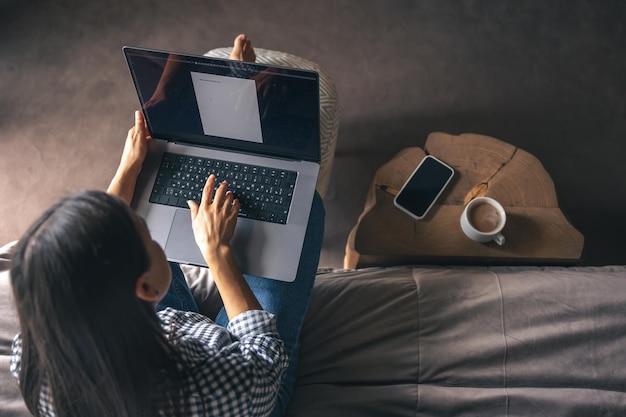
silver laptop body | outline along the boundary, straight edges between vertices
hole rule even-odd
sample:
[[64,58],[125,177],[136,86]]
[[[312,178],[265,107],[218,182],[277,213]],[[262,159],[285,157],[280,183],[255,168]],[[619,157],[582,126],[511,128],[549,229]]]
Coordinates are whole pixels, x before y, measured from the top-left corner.
[[210,158],[239,165],[256,165],[279,171],[291,171],[297,173],[290,200],[289,214],[281,223],[239,217],[231,245],[243,273],[289,282],[295,279],[318,175],[320,158],[319,127],[319,78],[316,72],[289,68],[277,67],[141,48],[125,47],[123,49],[152,139],[136,188],[132,205],[146,221],[154,240],[161,244],[169,260],[187,264],[207,266],[194,240],[189,209],[149,201],[156,188],[157,173],[166,154],[195,161],[197,157]]

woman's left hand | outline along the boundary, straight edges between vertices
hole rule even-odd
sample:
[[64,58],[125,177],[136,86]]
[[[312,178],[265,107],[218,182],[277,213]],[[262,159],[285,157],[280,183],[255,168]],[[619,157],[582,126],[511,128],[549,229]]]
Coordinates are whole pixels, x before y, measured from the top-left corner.
[[144,160],[147,154],[148,147],[148,143],[151,138],[148,132],[144,117],[141,111],[135,111],[135,124],[128,132],[118,171],[121,170],[132,174],[139,175]]
[[135,111],[135,124],[128,132],[123,151],[119,167],[107,190],[108,193],[115,195],[121,198],[129,204],[131,203],[136,182],[147,154],[149,141],[151,140],[143,115],[141,111]]

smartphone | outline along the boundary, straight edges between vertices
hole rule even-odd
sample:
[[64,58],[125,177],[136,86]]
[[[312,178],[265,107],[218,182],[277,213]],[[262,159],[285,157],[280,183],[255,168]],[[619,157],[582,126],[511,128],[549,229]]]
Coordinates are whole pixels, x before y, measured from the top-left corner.
[[424,218],[437,199],[441,194],[452,178],[454,174],[454,169],[433,156],[427,155],[421,162],[403,186],[394,199],[394,205],[416,219],[420,219]]

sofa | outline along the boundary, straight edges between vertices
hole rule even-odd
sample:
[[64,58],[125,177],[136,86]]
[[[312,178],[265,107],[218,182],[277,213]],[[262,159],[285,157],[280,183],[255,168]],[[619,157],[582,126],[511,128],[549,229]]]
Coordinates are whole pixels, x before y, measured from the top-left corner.
[[[301,339],[301,357],[297,381],[287,416],[626,416],[626,266],[582,267],[485,267],[399,266],[393,267],[318,272]],[[27,416],[17,384],[8,371],[10,343],[18,328],[10,295],[8,276],[11,244],[0,249],[0,416]],[[184,271],[203,313],[213,317],[219,305],[219,299],[206,269],[186,266]]]

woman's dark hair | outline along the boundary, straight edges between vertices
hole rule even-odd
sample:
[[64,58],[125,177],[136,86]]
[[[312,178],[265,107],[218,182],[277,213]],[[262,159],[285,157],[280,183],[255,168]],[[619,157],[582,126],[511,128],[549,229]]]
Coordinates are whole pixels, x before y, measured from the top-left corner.
[[32,414],[39,415],[38,406],[42,384],[48,386],[56,415],[73,417],[100,416],[152,416],[164,400],[177,409],[180,387],[171,349],[161,328],[154,306],[136,297],[136,282],[140,275],[148,270],[150,261],[130,208],[119,199],[100,191],[83,191],[59,201],[50,208],[32,225],[19,242],[12,262],[11,280],[21,328],[22,350],[20,385],[23,397]]

